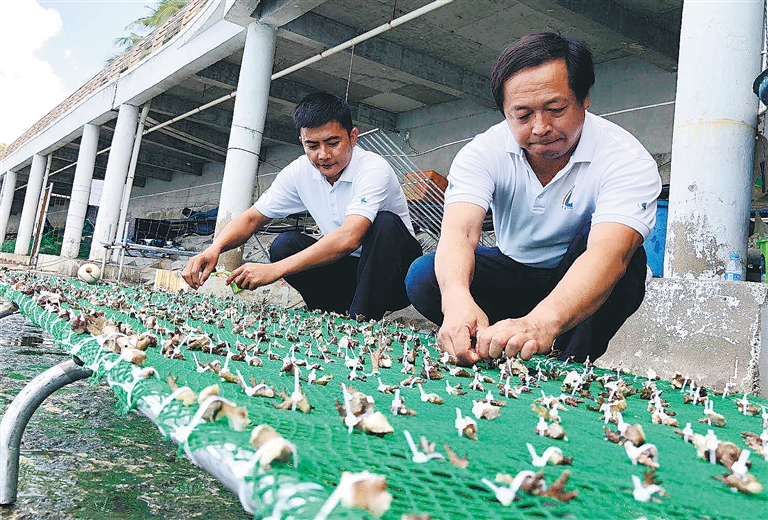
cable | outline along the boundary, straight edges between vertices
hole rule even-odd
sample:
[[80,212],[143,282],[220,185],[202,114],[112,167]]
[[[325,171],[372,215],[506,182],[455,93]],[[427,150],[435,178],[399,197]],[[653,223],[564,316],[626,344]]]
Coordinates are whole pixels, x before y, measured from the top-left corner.
[[601,117],[606,117],[621,114],[628,113],[649,108],[653,108],[675,104],[676,101],[672,100],[674,101],[670,101],[654,104],[641,106],[617,111],[600,114],[597,114]]

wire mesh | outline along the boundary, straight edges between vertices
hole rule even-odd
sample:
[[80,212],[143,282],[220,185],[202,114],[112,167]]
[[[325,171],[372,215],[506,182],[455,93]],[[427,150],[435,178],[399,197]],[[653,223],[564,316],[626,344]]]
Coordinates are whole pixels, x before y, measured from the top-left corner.
[[[226,451],[250,472],[244,472],[256,518],[313,518],[339,481],[341,471],[368,471],[385,476],[394,499],[385,519],[417,513],[446,518],[764,518],[768,502],[766,491],[751,496],[735,492],[711,477],[725,473],[725,467],[697,458],[695,448],[682,440],[672,427],[653,423],[641,391],[627,396],[623,419],[630,424],[640,423],[659,453],[656,475],[669,496],[643,503],[633,499],[632,474],[642,478],[644,466],[633,465],[622,446],[605,441],[604,416],[594,409],[608,392],[607,381],[621,381],[639,391],[648,380],[631,374],[593,369],[603,380],[576,396],[585,401],[559,412],[568,440],[554,440],[535,434],[539,416],[531,409],[538,397],[561,395],[564,373],[573,369],[583,374],[585,367],[539,357],[527,363],[530,392],[506,398],[497,420],[478,419],[478,441],[457,435],[455,408],[470,416],[474,401],[484,399],[489,390],[499,399],[500,370],[486,365],[480,374],[491,378],[483,390],[469,388],[472,379],[449,374],[437,359],[433,333],[395,324],[359,323],[333,315],[281,309],[232,299],[221,300],[105,285],[87,287],[77,282],[0,272],[0,292],[20,306],[22,312],[95,370],[95,378],[107,378],[125,411],[138,406],[159,408],[155,423],[190,455],[215,447]],[[164,341],[177,329],[187,336],[204,334],[220,347],[193,350],[189,343],[180,346],[173,360],[162,355],[160,348],[148,348],[145,366],[152,366],[161,377],[136,380],[137,367],[100,348],[99,341],[88,334],[75,334],[67,320],[59,318],[44,290],[66,295],[61,307],[77,313],[103,311],[107,317],[130,325],[136,332],[145,330],[146,316],[156,316],[158,324],[150,328]],[[167,373],[196,392],[218,383],[221,396],[245,408],[253,424],[267,423],[298,447],[298,466],[275,463],[272,470],[253,469],[254,449],[249,443],[249,431],[234,431],[223,421],[198,423],[181,442],[177,431],[189,426],[198,408],[168,399]],[[538,453],[554,444],[573,460],[567,489],[578,491],[578,496],[567,503],[522,493],[507,507],[498,502],[482,479],[493,480],[497,472],[513,475],[522,470],[534,470],[526,445],[528,441]],[[230,357],[229,370],[291,393],[295,378],[280,370],[290,357],[319,365],[318,374],[334,376],[326,387],[301,381],[301,390],[314,408],[307,414],[273,407],[280,400],[248,396],[238,384],[225,382],[204,365],[214,360],[226,364],[225,351],[254,353],[262,367]],[[710,396],[716,410],[728,420],[723,429],[701,423],[704,407],[685,402],[686,395],[666,381],[655,382],[681,426],[690,423],[697,434],[716,429],[717,438],[745,447],[740,432],[761,433],[763,417],[739,413],[740,395]],[[342,399],[341,382],[373,397],[375,409],[385,413],[395,433],[379,437],[348,431],[335,407]],[[424,378],[422,389],[443,398],[443,406],[422,400],[419,388],[404,385],[403,349],[414,350],[418,344],[432,354],[430,358],[442,379]],[[466,470],[437,459],[415,464],[403,430],[435,442],[437,452],[445,454],[444,443],[469,460]],[[367,349],[391,341],[392,366],[375,375]],[[400,386],[400,396],[416,416],[392,415],[389,409],[393,396],[380,391],[380,383]],[[763,483],[768,482],[768,462],[753,452],[750,473]],[[370,517],[364,510],[335,508],[332,518]],[[541,470],[548,485],[561,474],[562,468],[548,465]],[[356,374],[367,378],[350,380],[349,358],[364,362]],[[424,369],[425,352],[420,350],[414,366],[417,377]],[[462,384],[466,395],[448,394],[446,385]],[[345,349],[340,341],[343,336],[360,342],[360,346]],[[765,406],[767,401],[748,396],[751,405]],[[523,377],[511,376],[513,387],[523,385]],[[306,379],[309,369],[302,365],[301,376]]]
[[[408,208],[413,222],[428,238],[419,240],[427,253],[435,250],[439,236],[443,213],[444,191],[437,182],[422,170],[379,128],[360,135],[357,142],[363,149],[377,153],[390,163],[399,181],[408,200]],[[495,238],[489,232],[482,232],[479,245],[490,246],[495,245]]]

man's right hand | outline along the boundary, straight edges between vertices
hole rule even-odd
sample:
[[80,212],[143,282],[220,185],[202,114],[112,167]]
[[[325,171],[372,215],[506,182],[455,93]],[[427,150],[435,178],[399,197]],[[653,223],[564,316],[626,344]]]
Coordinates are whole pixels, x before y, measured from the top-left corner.
[[216,250],[209,248],[189,260],[182,272],[182,277],[192,289],[196,289],[203,285],[215,268],[218,262],[219,254]]
[[471,295],[461,299],[449,298],[450,304],[444,306],[444,318],[438,334],[438,345],[444,350],[457,358],[460,365],[470,366],[481,360],[475,345],[475,340],[482,331],[489,326],[489,321],[487,316],[471,297]]

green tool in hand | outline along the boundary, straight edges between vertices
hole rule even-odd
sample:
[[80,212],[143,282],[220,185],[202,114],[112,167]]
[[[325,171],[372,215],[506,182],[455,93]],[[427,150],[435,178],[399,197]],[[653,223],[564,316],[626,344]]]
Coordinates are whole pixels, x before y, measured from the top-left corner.
[[[237,294],[243,291],[243,289],[238,286],[235,282],[230,282],[230,286],[233,292],[233,294]],[[222,275],[224,275],[228,277],[232,274],[231,273],[230,271],[222,270],[218,270],[210,274],[213,276]]]

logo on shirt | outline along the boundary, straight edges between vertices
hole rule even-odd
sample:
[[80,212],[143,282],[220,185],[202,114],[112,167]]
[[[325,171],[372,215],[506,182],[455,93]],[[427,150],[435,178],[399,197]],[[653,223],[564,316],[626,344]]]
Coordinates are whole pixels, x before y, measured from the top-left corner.
[[573,209],[573,204],[571,198],[573,192],[575,188],[575,184],[567,193],[564,198],[562,203],[563,209]]
[[364,204],[367,203],[366,198],[364,197],[360,199],[360,202]]
[[450,190],[452,190],[454,188],[454,184],[451,182],[450,181],[448,188]]
[[647,208],[647,202],[643,202],[639,204],[638,205],[641,210],[646,210]]

